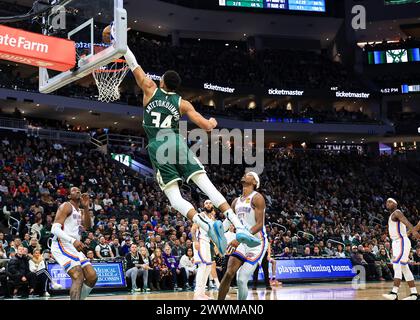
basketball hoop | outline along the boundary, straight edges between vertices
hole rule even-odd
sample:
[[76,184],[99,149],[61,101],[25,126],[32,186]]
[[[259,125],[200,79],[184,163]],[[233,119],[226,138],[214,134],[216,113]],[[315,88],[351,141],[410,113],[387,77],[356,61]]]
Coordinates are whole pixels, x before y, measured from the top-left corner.
[[120,92],[119,88],[123,80],[127,74],[129,70],[128,66],[125,60],[121,59],[118,59],[113,62],[107,65],[101,67],[93,71],[92,73],[98,88],[99,95],[98,99],[99,101],[109,103],[120,99]]

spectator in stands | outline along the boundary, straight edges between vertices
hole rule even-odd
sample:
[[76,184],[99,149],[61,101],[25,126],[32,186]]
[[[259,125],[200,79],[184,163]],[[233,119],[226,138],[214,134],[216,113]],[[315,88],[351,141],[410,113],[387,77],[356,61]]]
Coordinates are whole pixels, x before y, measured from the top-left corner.
[[320,257],[321,255],[320,249],[318,245],[315,245],[313,251],[313,256],[316,257]]
[[163,258],[161,249],[157,247],[154,251],[152,261],[153,274],[151,286],[151,290],[161,290],[161,289],[165,290],[174,288],[173,278],[171,270],[167,266]]
[[420,246],[419,244],[416,248],[416,251],[414,252],[412,261],[410,265],[412,271],[414,275],[418,278],[420,278]]
[[282,250],[284,250],[283,253],[280,254],[280,257],[283,258],[290,258],[292,256],[290,252],[290,248],[288,247],[286,247]]
[[0,241],[3,245],[3,247],[6,251],[8,247],[8,244],[9,246],[7,239],[6,241],[5,234],[1,232],[0,233]]
[[7,269],[9,279],[11,284],[11,288],[10,288],[13,292],[13,296],[16,296],[20,290],[22,297],[27,297],[33,294],[34,289],[30,287],[31,279],[32,276],[30,272],[29,266],[29,262],[28,258],[26,254],[26,250],[23,246],[19,246],[16,254],[14,258],[10,260]]
[[354,267],[355,266],[363,266],[367,267],[367,262],[365,261],[363,257],[363,252],[362,250],[363,246],[359,251],[358,247],[354,245],[353,247],[352,245],[351,261]]
[[181,246],[180,240],[176,238],[176,234],[175,236],[174,245],[172,247],[172,255],[179,258],[185,255],[185,247]]
[[125,240],[121,245],[120,250],[120,254],[121,256],[125,256],[130,250],[132,242],[130,237],[128,235],[125,239]]
[[335,255],[334,248],[333,250],[332,244],[331,242],[327,242],[326,248],[325,246],[322,253],[322,255],[324,255],[330,257]]
[[150,291],[149,284],[149,273],[150,275],[152,269],[150,264],[151,262],[149,255],[148,250],[142,245],[139,250],[141,261],[142,261],[141,266],[139,270],[139,276],[143,276],[143,291],[146,292]]
[[36,237],[32,237],[29,242],[29,246],[27,247],[28,251],[28,254],[31,259],[35,250],[41,250],[41,247]]
[[373,280],[385,281],[385,280],[382,276],[382,270],[381,265],[374,253],[373,254],[371,245],[365,244],[364,248],[363,246],[358,246],[363,248],[359,249],[362,251],[364,260],[367,262],[367,276],[371,278]]
[[92,262],[95,258],[95,254],[93,250],[88,250],[86,254],[87,259],[88,259]]
[[309,246],[305,246],[303,254],[303,257],[310,257],[312,256],[310,247]]
[[0,242],[0,259],[7,259],[7,255],[6,251],[3,246],[3,244],[4,243]]
[[189,288],[193,286],[193,284],[197,270],[196,266],[194,263],[194,256],[192,248],[188,248],[185,253],[181,258],[179,264],[179,266],[181,270],[185,270],[185,276],[187,280],[187,285],[186,283],[187,288]]
[[140,266],[144,264],[138,252],[138,249],[136,244],[132,244],[130,248],[130,252],[125,256],[126,270],[126,277],[130,278],[131,279],[132,287],[132,292],[139,292],[142,290],[137,287],[137,281],[138,273]]
[[31,236],[40,237],[41,237],[41,232],[43,228],[42,221],[42,217],[36,217],[35,222],[31,227],[31,233],[30,231]]
[[99,259],[103,259],[114,258],[114,255],[110,245],[106,243],[105,237],[103,236],[102,235],[99,239],[99,243],[96,247],[95,249],[96,257]]
[[172,282],[174,283],[174,289],[176,289],[180,286],[184,291],[186,288],[186,275],[185,270],[184,270],[180,267],[178,262],[176,258],[172,255],[171,251],[171,247],[167,244],[164,248],[163,258],[167,267],[171,271],[173,278]]
[[11,297],[9,288],[8,283],[8,278],[6,270],[8,261],[6,260],[1,261],[0,259],[0,296],[2,296],[5,298],[9,298]]
[[34,249],[32,258],[29,261],[29,269],[31,273],[31,277],[32,282],[30,285],[34,290],[34,294],[38,294],[40,296],[44,296],[49,297],[48,289],[48,285],[51,278],[46,268],[45,262],[40,250],[41,249]]
[[346,255],[344,251],[343,252],[343,247],[340,243],[337,247],[337,252],[336,250],[335,256],[341,258],[346,258]]
[[114,256],[115,257],[119,257],[120,255],[119,250],[120,252],[120,245],[119,240],[118,238],[114,238],[111,244],[110,245],[112,252]]

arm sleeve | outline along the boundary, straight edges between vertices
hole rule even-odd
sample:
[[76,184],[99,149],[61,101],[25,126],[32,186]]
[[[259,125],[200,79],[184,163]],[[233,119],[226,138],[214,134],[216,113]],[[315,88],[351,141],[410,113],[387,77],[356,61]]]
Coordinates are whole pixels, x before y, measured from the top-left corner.
[[128,48],[126,53],[125,56],[126,61],[128,65],[131,70],[132,71],[133,71],[139,67],[139,65],[134,55],[130,49]]
[[51,230],[51,233],[58,237],[61,240],[63,240],[69,243],[73,244],[76,240],[67,234],[62,230],[62,225],[59,223],[54,223]]

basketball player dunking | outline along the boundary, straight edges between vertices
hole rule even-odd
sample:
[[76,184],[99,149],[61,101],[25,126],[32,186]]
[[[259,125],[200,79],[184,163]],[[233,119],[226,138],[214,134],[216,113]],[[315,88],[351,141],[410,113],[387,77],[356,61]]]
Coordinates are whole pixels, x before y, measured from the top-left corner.
[[[213,221],[205,215],[199,215],[192,205],[182,197],[178,183],[183,177],[187,183],[191,180],[208,196],[213,204],[234,224],[237,231],[237,240],[253,247],[259,245],[260,241],[244,227],[223,196],[209,179],[203,166],[188,148],[183,138],[179,133],[179,122],[182,115],[186,115],[192,122],[202,129],[210,131],[217,127],[217,122],[214,118],[206,119],[194,109],[191,103],[183,99],[176,92],[181,83],[181,77],[174,71],[167,71],[163,76],[159,88],[155,82],[147,77],[144,71],[139,65],[133,53],[128,49],[125,58],[135,77],[137,83],[143,92],[143,102],[144,108],[143,127],[149,140],[148,151],[159,185],[169,200],[172,207],[205,230],[218,248],[220,253],[224,254],[227,246],[223,225],[220,221]],[[165,159],[159,159],[165,153],[171,155],[172,159],[177,159],[176,163],[170,163]]]
[[[265,228],[265,210],[266,206],[264,197],[256,191],[260,185],[260,180],[257,174],[253,172],[248,172],[243,177],[241,181],[243,186],[243,191],[242,196],[233,201],[232,206],[241,221],[250,231],[250,232],[258,237],[260,242],[258,246],[251,248],[244,243],[240,244],[235,240],[229,245],[237,248],[231,255],[228,261],[227,270],[220,284],[218,299],[224,300],[229,290],[231,282],[237,271],[238,295],[238,300],[246,300],[248,293],[248,282],[267,251],[268,243]],[[230,226],[225,224],[225,228]]]
[[91,219],[88,211],[80,208],[88,208],[89,204],[89,194],[82,194],[79,188],[74,187],[70,189],[69,201],[62,204],[58,210],[51,231],[54,236],[51,247],[51,252],[54,258],[66,271],[72,280],[72,284],[70,290],[70,300],[83,300],[88,296],[95,285],[97,280],[96,272],[89,261],[83,253],[84,244],[80,241],[83,228],[89,229],[91,226]]
[[398,293],[402,280],[403,275],[409,286],[410,287],[411,295],[403,300],[419,300],[419,296],[415,284],[414,277],[408,265],[410,251],[411,249],[411,243],[408,235],[411,233],[413,237],[420,239],[420,235],[417,231],[404,215],[397,207],[398,205],[396,200],[389,198],[386,202],[386,208],[391,212],[388,223],[389,233],[392,240],[392,246],[394,277],[394,286],[391,292],[382,296],[389,300],[398,300]]

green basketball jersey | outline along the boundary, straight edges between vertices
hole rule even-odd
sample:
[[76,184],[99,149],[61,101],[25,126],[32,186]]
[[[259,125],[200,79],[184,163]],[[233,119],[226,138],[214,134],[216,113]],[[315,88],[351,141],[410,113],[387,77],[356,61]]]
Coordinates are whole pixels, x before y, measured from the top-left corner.
[[155,139],[160,130],[165,129],[169,129],[177,134],[179,131],[179,121],[181,116],[180,111],[181,96],[175,93],[169,93],[160,88],[157,88],[155,93],[148,104],[144,107],[143,126],[149,140],[149,141]]

